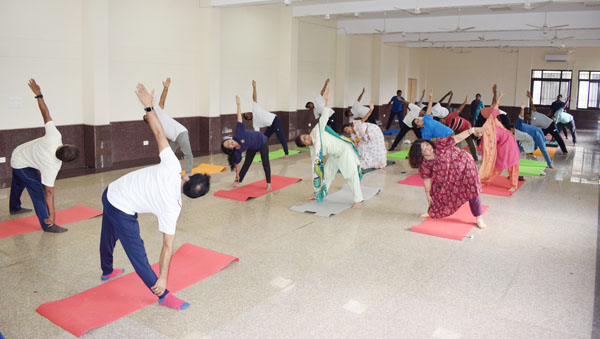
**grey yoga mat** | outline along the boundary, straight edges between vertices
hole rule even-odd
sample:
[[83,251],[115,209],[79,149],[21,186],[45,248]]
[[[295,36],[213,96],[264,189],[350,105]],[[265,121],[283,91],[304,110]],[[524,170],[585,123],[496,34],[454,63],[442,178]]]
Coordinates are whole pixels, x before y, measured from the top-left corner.
[[[348,185],[344,184],[341,190],[328,195],[322,202],[318,203],[314,200],[302,205],[297,205],[290,208],[293,211],[304,213],[305,212],[312,213],[318,216],[325,217],[329,217],[332,215],[338,214],[347,209],[351,208],[354,203],[351,192]],[[380,192],[380,188],[367,187],[361,186],[363,197],[365,201],[370,199]]]

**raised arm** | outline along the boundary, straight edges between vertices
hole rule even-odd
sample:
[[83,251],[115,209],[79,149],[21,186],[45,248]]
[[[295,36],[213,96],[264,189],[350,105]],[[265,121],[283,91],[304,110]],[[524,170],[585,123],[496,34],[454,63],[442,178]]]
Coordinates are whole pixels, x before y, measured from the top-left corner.
[[483,130],[482,128],[476,128],[472,127],[460,133],[452,136],[454,139],[456,144],[464,140],[471,135],[474,134],[478,136],[482,134]]
[[253,97],[253,102],[257,103],[257,93],[256,84],[255,80],[252,80],[253,94],[252,99]]
[[447,106],[450,107],[451,105],[452,100],[453,96],[453,91],[450,91],[450,95],[447,103]]
[[497,86],[495,83],[492,88],[493,92],[493,95],[492,102],[491,106],[494,106],[497,100]]
[[571,98],[567,98],[567,99],[564,104],[563,107],[563,109],[566,109],[569,103],[570,99]]
[[320,93],[321,93],[321,97],[322,96],[324,95],[329,83],[330,79],[328,78],[327,78],[322,89]]
[[[438,102],[441,104],[447,96],[451,95],[452,93],[452,91],[450,91],[446,93]],[[431,98],[430,101],[432,100]]]
[[520,108],[521,107],[520,111],[519,116],[520,119],[524,119],[525,109],[525,103],[521,103],[521,104]]
[[162,108],[160,109],[164,109],[164,107],[169,88],[171,81],[170,77],[168,77],[165,81],[161,82],[163,83],[163,90],[160,98],[159,105]]
[[530,112],[532,112],[537,111],[534,105],[530,91],[527,91],[526,94],[529,100],[529,104]]
[[146,114],[146,120],[154,136],[158,146],[159,153],[166,148],[170,146],[166,138],[161,124],[152,106],[153,95],[154,91],[150,94],[147,90],[142,84],[138,84],[136,88],[136,94],[138,98],[142,104],[146,109],[150,109]]
[[42,95],[41,90],[39,86],[34,79],[30,79],[28,83],[28,85],[35,95],[35,97],[37,100],[39,108],[43,118],[45,124],[48,122],[53,120],[50,115],[50,114]]
[[500,101],[503,96],[503,92],[501,91],[500,91],[496,99],[496,94],[494,91],[494,100],[495,102],[493,106],[492,107],[496,109],[500,109],[499,108]]
[[432,109],[433,93],[433,89],[430,89],[429,96],[427,97],[429,97],[427,109],[425,114],[431,114]]
[[359,102],[361,101],[363,96],[365,92],[365,88],[363,88],[362,91],[357,99],[358,103]]
[[370,108],[368,112],[361,120],[362,123],[366,122],[368,118],[369,118],[372,113],[374,109],[374,105],[372,101],[371,100],[369,107]]
[[457,114],[461,113],[464,108],[467,104],[468,100],[468,96],[466,96],[464,101],[458,109],[456,110]]
[[241,109],[241,105],[239,96],[236,96],[237,115],[237,122],[241,123],[243,122],[242,118]]

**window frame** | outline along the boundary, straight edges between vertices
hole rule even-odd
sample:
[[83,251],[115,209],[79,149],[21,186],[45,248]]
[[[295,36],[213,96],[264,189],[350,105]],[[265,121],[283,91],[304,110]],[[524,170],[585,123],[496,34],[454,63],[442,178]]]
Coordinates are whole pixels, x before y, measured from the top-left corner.
[[[578,84],[577,91],[578,89],[577,98],[577,106],[576,104],[577,109],[586,110],[596,110],[600,109],[600,99],[597,100],[599,106],[591,107],[589,106],[590,88],[590,83],[598,83],[598,89],[597,98],[600,98],[600,79],[591,79],[591,72],[600,72],[600,70],[578,70]],[[588,92],[586,96],[586,102],[587,104],[585,108],[579,108],[579,95],[580,95],[579,91],[582,80],[588,82]],[[588,73],[588,79],[581,79],[581,73],[586,72]]]
[[[568,92],[566,96],[563,96],[563,102],[569,98],[569,104],[566,108],[570,107],[571,102],[570,98],[571,98],[573,82],[574,70],[570,69],[532,69],[530,76],[530,92],[533,96],[534,90],[534,81],[541,81],[543,87],[543,82],[556,82],[559,84],[559,88],[558,92],[560,93],[564,82],[568,82]],[[543,76],[544,72],[561,72],[560,78],[544,78]],[[564,72],[571,72],[571,77],[567,79],[562,77]],[[540,107],[548,108],[552,105],[547,105],[541,104],[541,97],[540,99],[540,103],[535,106]],[[534,77],[534,72],[539,72],[537,71],[541,72],[541,77]],[[531,99],[535,101],[535,97]]]

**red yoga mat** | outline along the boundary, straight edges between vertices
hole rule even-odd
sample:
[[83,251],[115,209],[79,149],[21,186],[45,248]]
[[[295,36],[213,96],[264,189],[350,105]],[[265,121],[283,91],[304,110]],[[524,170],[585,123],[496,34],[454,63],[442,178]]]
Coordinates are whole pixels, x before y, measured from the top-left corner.
[[302,180],[301,178],[294,178],[272,175],[271,178],[271,182],[272,190],[267,192],[266,189],[266,180],[260,181],[230,190],[220,190],[214,193],[215,196],[241,201],[246,201],[249,199],[258,197],[286,187]]
[[[471,213],[468,203],[464,203],[453,215],[439,219],[429,218],[421,223],[420,225],[412,226],[410,231],[424,234],[461,241],[470,231],[474,226],[476,222],[476,218]],[[487,208],[487,205],[483,205],[484,213]]]
[[[511,195],[515,193],[507,191],[510,187],[510,182],[507,177],[501,176],[497,176],[490,184],[486,186],[482,186],[482,193],[492,195],[509,197]],[[423,179],[421,178],[419,174],[415,174],[410,176],[403,180],[398,181],[399,185],[400,184],[424,187]],[[517,190],[524,184],[525,180],[518,182]]]
[[[80,337],[86,332],[97,327],[110,323],[142,308],[157,302],[157,298],[145,285],[135,272],[133,272],[67,298],[43,304],[37,308],[37,312],[59,326],[76,336]],[[172,255],[167,289],[173,294],[218,272],[238,258],[185,243]],[[151,266],[158,275],[159,264],[157,263]],[[174,311],[164,307],[164,312]],[[193,303],[190,307],[194,307]]]
[[[16,235],[28,233],[42,230],[37,215],[21,218],[0,222],[0,238],[4,238]],[[91,218],[102,214],[102,212],[82,205],[78,205],[67,209],[56,211],[55,223],[61,226]]]

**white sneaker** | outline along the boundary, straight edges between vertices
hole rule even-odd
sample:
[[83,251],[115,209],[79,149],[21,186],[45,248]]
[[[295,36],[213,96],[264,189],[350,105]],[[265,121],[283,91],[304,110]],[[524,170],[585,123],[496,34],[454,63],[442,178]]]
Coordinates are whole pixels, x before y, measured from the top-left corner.
[[411,141],[409,140],[404,140],[404,144],[411,144]]
[[541,176],[546,176],[546,173],[545,172],[541,172],[540,175]]

